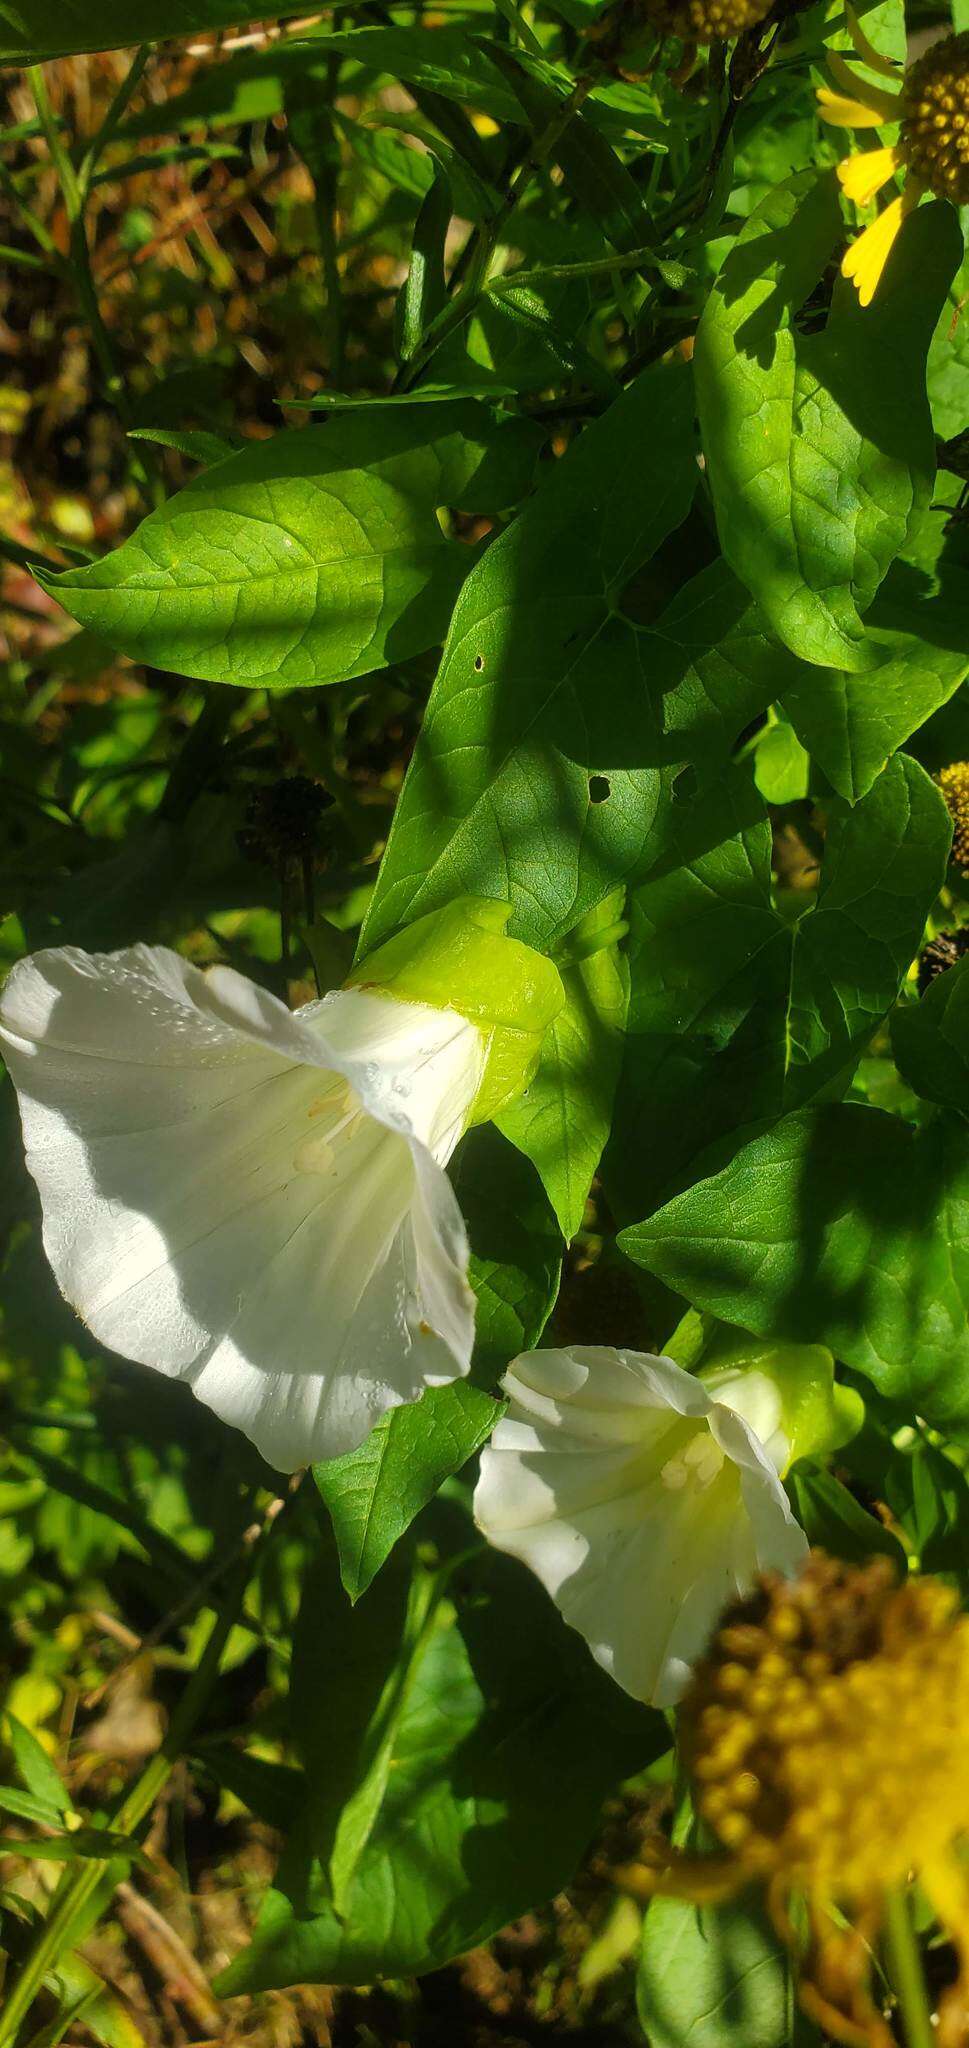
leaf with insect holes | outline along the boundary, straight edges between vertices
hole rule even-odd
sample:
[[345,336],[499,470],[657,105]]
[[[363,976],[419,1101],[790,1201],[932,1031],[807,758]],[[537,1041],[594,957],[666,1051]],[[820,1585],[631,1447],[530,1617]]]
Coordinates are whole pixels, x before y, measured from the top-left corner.
[[634,573],[687,514],[697,484],[691,379],[686,365],[673,363],[647,370],[546,474],[537,495],[476,565],[459,599],[420,738],[395,816],[361,944],[370,949],[398,926],[467,890],[512,900],[514,932],[544,947],[573,926],[626,877],[647,867],[666,822],[673,776],[649,690],[649,641],[621,609],[622,594]]

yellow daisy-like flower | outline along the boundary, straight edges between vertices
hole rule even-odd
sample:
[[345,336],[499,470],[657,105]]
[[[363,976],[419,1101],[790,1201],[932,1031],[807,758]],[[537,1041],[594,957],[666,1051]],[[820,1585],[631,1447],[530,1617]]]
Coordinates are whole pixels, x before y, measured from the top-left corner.
[[[960,1853],[969,1836],[969,1622],[951,1589],[928,1577],[898,1585],[887,1559],[849,1567],[815,1552],[796,1580],[765,1574],[756,1593],[727,1613],[680,1709],[680,1747],[693,1781],[696,1810],[720,1841],[719,1853],[692,1857],[657,1839],[638,1873],[640,1891],[715,1903],[759,1883],[779,1935],[799,1961],[801,2004],[832,2038],[858,2048],[895,2048],[871,1994],[871,1946],[915,1875],[959,1948],[964,1975],[943,2000],[939,2015],[939,2047],[964,2043],[969,1942],[969,1880]],[[790,1913],[794,1899],[806,1911],[810,1938],[806,1953]]]
[[969,202],[969,32],[946,36],[930,46],[905,74],[872,46],[849,5],[845,7],[849,31],[857,55],[869,73],[892,81],[893,91],[858,73],[837,54],[829,54],[828,62],[834,85],[818,89],[820,116],[834,126],[862,129],[899,124],[898,142],[849,156],[837,168],[845,196],[861,207],[871,204],[898,171],[906,173],[903,189],[851,245],[842,263],[842,273],[856,285],[862,306],[871,303],[902,222],[928,191],[959,205]]

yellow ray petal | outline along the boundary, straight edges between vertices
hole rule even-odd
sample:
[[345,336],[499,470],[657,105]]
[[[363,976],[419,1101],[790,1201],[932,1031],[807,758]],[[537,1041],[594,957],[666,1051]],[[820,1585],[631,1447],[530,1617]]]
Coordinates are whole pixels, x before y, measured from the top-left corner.
[[818,111],[820,118],[832,125],[847,128],[876,128],[882,125],[887,117],[856,99],[834,92],[830,87],[819,87],[817,91]]
[[828,52],[827,66],[836,84],[865,107],[877,114],[879,123],[899,120],[901,116],[901,93],[890,93],[861,76],[836,52]]
[[861,305],[866,306],[871,302],[899,231],[906,217],[918,203],[924,188],[909,177],[904,190],[852,244],[842,260],[841,269],[844,276],[855,284]]
[[846,0],[845,11],[848,30],[853,45],[859,57],[868,67],[884,77],[895,79],[900,78],[900,66],[877,51],[863,30],[857,15],[849,0]]
[[953,1939],[960,1953],[964,1969],[969,1955],[969,1892],[964,1871],[950,1849],[933,1857],[918,1875],[937,1915]]
[[898,145],[853,154],[837,165],[837,174],[846,197],[858,206],[867,206],[895,173],[902,161],[902,153]]

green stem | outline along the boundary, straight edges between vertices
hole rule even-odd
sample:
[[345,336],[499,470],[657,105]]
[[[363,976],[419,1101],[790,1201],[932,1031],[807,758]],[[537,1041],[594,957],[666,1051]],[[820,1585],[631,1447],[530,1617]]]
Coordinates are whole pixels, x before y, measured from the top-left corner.
[[84,154],[78,179],[79,188],[82,199],[86,198],[96,171],[105,150],[114,137],[130,102],[142,78],[151,54],[151,45],[143,44],[137,51],[128,72],[119,87],[100,126]]
[[657,248],[650,245],[619,253],[614,251],[604,258],[550,264],[530,269],[523,268],[490,281],[484,289],[488,296],[495,297],[514,292],[517,288],[539,286],[551,280],[569,280],[607,275],[632,269],[658,266]]
[[[213,1625],[205,1651],[182,1696],[161,1747],[122,1802],[110,1824],[113,1833],[130,1835],[152,1808],[178,1757],[182,1754],[202,1714],[218,1676],[223,1651],[237,1617],[251,1569],[251,1550],[240,1564]],[[56,1890],[49,1915],[0,2016],[0,2048],[12,2048],[39,1990],[66,1950],[74,1945],[83,1916],[110,1866],[108,1860],[91,1860]]]
[[513,214],[531,179],[551,157],[558,142],[587,96],[593,82],[590,76],[578,80],[532,145],[510,181],[492,218],[482,227],[469,264],[467,279],[457,294],[430,325],[419,347],[402,368],[395,387],[400,390],[411,389],[433,356],[447,339],[462,326],[474,311],[487,284],[491,262]]
[[17,211],[24,227],[31,233],[48,262],[48,267],[63,268],[64,260],[46,226],[23,197],[18,182],[1,162],[0,164],[0,190],[4,191]]
[[22,547],[5,536],[0,536],[0,559],[32,572],[38,567],[50,574],[59,574],[65,565],[37,549]]
[[125,390],[101,313],[91,266],[91,258],[84,216],[86,187],[76,171],[62,140],[49,98],[43,66],[27,67],[26,75],[30,84],[52,162],[56,171],[69,222],[71,258],[79,300],[88,326],[107,395],[117,408],[123,424],[127,425],[129,412]]
[[900,1888],[889,1894],[886,1911],[886,1947],[889,1973],[904,2024],[906,2048],[934,2048],[935,2040],[931,2008],[923,1972],[921,1953],[913,1925],[907,1896],[904,1889]]
[[39,64],[27,67],[26,75],[33,95],[38,116],[52,162],[56,171],[69,216],[73,220],[80,202],[80,188],[76,172],[61,135],[59,123],[54,115],[50,101],[43,66]]

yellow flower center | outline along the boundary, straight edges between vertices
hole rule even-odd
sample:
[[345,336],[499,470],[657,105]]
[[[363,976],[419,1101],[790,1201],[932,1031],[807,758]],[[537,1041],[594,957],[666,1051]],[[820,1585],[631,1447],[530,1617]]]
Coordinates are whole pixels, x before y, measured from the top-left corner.
[[934,42],[910,69],[903,84],[901,150],[910,171],[934,193],[959,205],[969,203],[969,30]]
[[885,1559],[858,1570],[816,1555],[798,1581],[770,1580],[727,1618],[699,1669],[682,1711],[684,1750],[694,1777],[699,1811],[749,1878],[778,1879],[785,1886],[863,1906],[944,1856],[951,1842],[969,1829],[969,1616],[959,1616],[955,1595],[936,1581],[914,1581],[899,1588]]
[[969,762],[955,762],[942,769],[936,779],[953,822],[954,832],[952,851],[952,859],[965,871],[969,870]]

